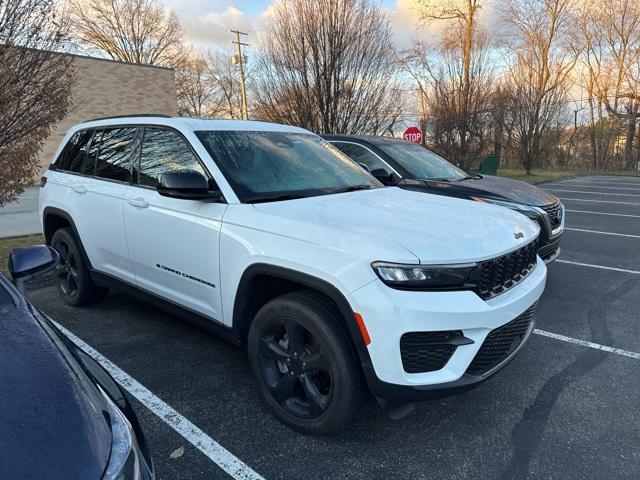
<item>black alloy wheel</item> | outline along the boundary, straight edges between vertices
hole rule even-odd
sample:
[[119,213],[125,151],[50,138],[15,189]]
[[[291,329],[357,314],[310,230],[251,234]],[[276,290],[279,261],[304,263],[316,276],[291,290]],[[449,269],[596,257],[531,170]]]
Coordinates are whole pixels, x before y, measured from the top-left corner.
[[60,254],[60,262],[54,271],[54,278],[59,292],[64,302],[73,306],[79,306],[99,300],[105,296],[108,290],[95,284],[85,264],[79,245],[73,232],[70,228],[62,228],[54,232],[51,241],[51,246]]
[[310,419],[319,417],[325,412],[331,400],[332,388],[332,377],[331,366],[326,355],[312,335],[305,327],[294,319],[281,317],[273,319],[268,328],[264,331],[260,341],[260,348],[258,358],[260,374],[274,399],[288,412],[296,417]]
[[78,263],[74,251],[71,250],[65,238],[58,238],[53,247],[60,255],[60,262],[54,271],[57,278],[57,282],[63,294],[70,297],[75,297],[78,293],[78,277],[79,279]]
[[282,422],[304,433],[323,435],[333,433],[346,425],[358,411],[365,397],[366,390],[357,356],[348,338],[339,312],[332,302],[317,292],[305,290],[285,294],[268,302],[259,309],[251,325],[247,341],[249,362],[264,400]]

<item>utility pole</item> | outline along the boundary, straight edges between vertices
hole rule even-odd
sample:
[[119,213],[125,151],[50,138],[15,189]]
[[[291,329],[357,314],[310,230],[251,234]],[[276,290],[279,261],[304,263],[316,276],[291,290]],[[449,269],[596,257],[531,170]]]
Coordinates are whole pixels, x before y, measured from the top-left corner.
[[236,40],[231,42],[237,45],[237,54],[239,67],[240,71],[241,93],[242,109],[241,116],[243,120],[248,120],[247,101],[246,96],[245,81],[242,50],[242,46],[249,46],[249,44],[240,42],[240,35],[248,35],[247,33],[236,30],[230,30],[231,32],[236,34]]

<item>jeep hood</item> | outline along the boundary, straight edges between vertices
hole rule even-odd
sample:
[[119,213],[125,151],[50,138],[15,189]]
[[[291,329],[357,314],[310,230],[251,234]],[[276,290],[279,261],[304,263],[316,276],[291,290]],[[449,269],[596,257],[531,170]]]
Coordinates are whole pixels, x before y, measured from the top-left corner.
[[[369,243],[391,245],[405,249],[416,257],[415,262],[430,264],[476,261],[494,257],[522,246],[536,238],[539,233],[538,225],[521,214],[502,207],[465,200],[390,187],[253,205],[267,216],[263,219],[280,234],[301,239],[306,242],[322,244],[336,248],[360,250]],[[345,246],[344,235],[348,236],[353,240]],[[371,260],[395,260],[375,257]]]

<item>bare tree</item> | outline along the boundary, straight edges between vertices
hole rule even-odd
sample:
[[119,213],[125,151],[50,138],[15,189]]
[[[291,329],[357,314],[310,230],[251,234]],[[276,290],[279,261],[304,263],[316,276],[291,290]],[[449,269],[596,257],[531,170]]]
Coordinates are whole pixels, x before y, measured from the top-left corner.
[[508,77],[512,92],[508,115],[513,127],[513,134],[520,157],[529,174],[535,161],[539,160],[545,146],[545,139],[558,137],[549,135],[562,117],[566,90],[570,75],[576,63],[577,52],[568,40],[572,24],[571,10],[575,0],[503,0],[502,6],[504,20],[513,30],[511,49],[513,60]]
[[[596,0],[582,6],[575,22],[578,26],[578,40],[586,46],[582,56],[583,65],[586,69],[585,86],[589,96],[590,108],[593,152],[595,161],[606,160],[613,138],[619,135],[617,124],[622,121],[625,125],[624,134],[625,143],[623,160],[625,168],[633,168],[633,143],[640,110],[640,4],[635,0],[619,0],[615,2],[600,0]],[[602,111],[603,107],[610,118],[606,118]]]
[[275,4],[270,24],[265,34],[257,74],[257,104],[254,112],[259,118],[302,126],[321,133],[378,133],[390,130],[397,121],[402,108],[396,74],[398,69],[395,58],[390,25],[384,11],[370,0],[283,0]]
[[70,15],[73,32],[89,51],[102,53],[114,60],[140,64],[172,66],[176,61],[176,54],[181,52],[183,34],[183,30],[175,13],[166,9],[156,0],[70,0]]
[[[478,44],[476,37],[478,30],[477,17],[482,7],[483,0],[417,0],[418,13],[425,22],[440,20],[454,20],[455,24],[457,40],[460,48],[461,58],[461,86],[460,91],[461,95],[459,101],[464,101],[469,98],[469,93],[471,88],[474,48]],[[482,43],[486,43],[485,37]]]
[[66,48],[66,25],[56,13],[54,0],[0,0],[0,205],[10,202],[22,191],[23,185],[31,183],[38,171],[38,154],[53,125],[65,116],[71,104],[71,89],[75,78],[71,58],[52,52]]
[[215,116],[216,112],[216,82],[215,78],[211,76],[209,67],[204,56],[196,52],[191,52],[182,56],[182,60],[178,63],[174,64],[176,83],[178,110],[179,114],[185,116],[200,117]]
[[177,94],[179,113],[186,116],[237,118],[241,118],[241,100],[239,70],[231,62],[232,55],[229,51],[209,50],[202,53],[195,51],[188,52],[179,63],[175,64]]
[[[226,50],[220,51],[207,51],[206,58],[209,74],[215,82],[217,91],[216,103],[217,115],[228,118],[241,118],[241,104],[242,106],[241,93],[240,73],[237,66],[232,64],[231,60],[232,54],[230,50]],[[250,63],[244,65],[245,73],[246,77],[251,78],[253,71]]]
[[472,45],[469,51],[474,53],[469,58],[470,64],[466,63],[465,56],[467,36],[466,26],[458,23],[444,35],[439,43],[433,47],[423,44],[416,44],[412,53],[407,59],[408,68],[424,89],[432,142],[432,147],[441,154],[464,168],[470,168],[477,157],[485,152],[490,145],[489,133],[493,95],[494,74],[490,59],[491,50],[487,36],[482,32],[474,32]]

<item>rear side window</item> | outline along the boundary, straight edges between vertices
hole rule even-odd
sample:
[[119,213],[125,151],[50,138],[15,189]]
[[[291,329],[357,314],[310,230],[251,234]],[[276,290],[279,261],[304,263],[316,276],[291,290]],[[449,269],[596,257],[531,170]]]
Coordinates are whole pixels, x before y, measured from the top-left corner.
[[78,173],[82,173],[83,165],[86,157],[87,147],[90,140],[92,132],[87,130],[77,132],[72,136],[66,145],[55,163],[56,168],[59,170]]
[[96,177],[125,182],[129,182],[131,173],[130,168],[130,164],[131,156],[133,151],[137,132],[137,128],[116,128],[103,131],[99,151],[96,158],[95,171]]
[[140,154],[140,159],[138,179],[138,184],[156,188],[158,184],[158,176],[162,173],[173,170],[188,169],[200,172],[203,176],[207,176],[195,155],[182,137],[176,131],[160,128],[145,128]]
[[97,158],[100,148],[103,131],[97,129],[94,133],[93,137],[88,149],[83,171],[85,175],[93,176],[95,172],[95,167]]

